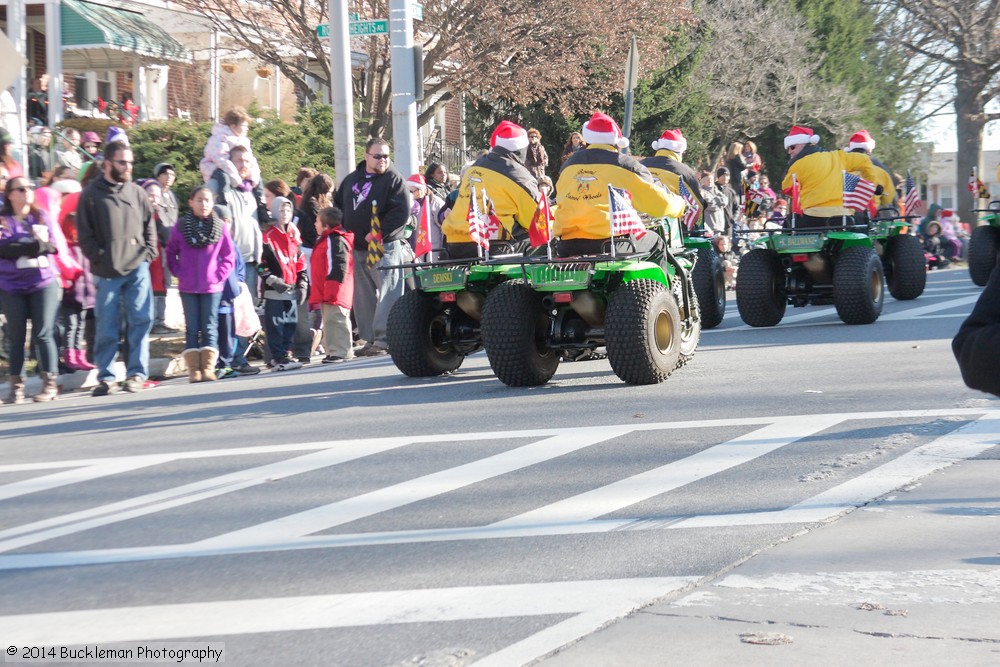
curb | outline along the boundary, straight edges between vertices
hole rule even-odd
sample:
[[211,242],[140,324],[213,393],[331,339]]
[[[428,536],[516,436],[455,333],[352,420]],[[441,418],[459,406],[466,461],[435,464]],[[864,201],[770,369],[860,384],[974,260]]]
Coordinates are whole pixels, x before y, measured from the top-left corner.
[[[78,371],[73,373],[59,374],[57,382],[60,394],[93,388],[98,384],[97,369],[86,371]],[[173,358],[167,357],[149,359],[149,378],[167,378],[184,375],[188,372],[182,357]],[[41,390],[42,381],[38,374],[25,378],[25,394],[33,395]],[[127,366],[122,362],[116,362],[114,368],[116,381],[122,381],[126,379]]]

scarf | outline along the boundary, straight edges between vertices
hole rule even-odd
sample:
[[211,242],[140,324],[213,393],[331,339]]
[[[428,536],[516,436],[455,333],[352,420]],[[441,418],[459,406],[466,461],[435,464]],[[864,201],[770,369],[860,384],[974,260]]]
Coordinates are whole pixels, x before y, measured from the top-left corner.
[[186,243],[193,248],[203,248],[216,243],[222,238],[222,222],[214,213],[207,218],[198,218],[193,213],[189,213],[180,221],[181,232]]

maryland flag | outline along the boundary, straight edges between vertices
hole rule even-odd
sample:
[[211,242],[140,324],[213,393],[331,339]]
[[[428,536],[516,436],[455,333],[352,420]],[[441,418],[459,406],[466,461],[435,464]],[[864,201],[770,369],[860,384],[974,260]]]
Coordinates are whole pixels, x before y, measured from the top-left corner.
[[548,244],[551,237],[550,233],[551,227],[554,217],[552,213],[548,198],[543,191],[539,198],[538,206],[528,229],[528,234],[531,247],[536,247]]
[[368,267],[373,267],[384,256],[384,248],[382,242],[382,238],[380,222],[377,212],[377,201],[372,201],[372,210],[371,229],[368,242],[366,263]]
[[417,231],[417,236],[414,251],[416,256],[420,257],[428,253],[432,250],[432,245],[430,233],[431,216],[430,205],[430,196],[425,196],[420,209]]
[[973,166],[970,176],[967,188],[970,192],[974,193],[974,196],[979,199],[989,199],[991,196],[989,190],[981,180],[977,176],[977,170]]

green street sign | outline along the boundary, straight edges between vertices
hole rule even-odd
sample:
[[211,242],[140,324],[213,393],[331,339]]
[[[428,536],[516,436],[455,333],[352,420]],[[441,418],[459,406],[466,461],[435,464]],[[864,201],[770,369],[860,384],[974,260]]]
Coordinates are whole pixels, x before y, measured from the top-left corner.
[[349,35],[354,36],[361,36],[383,34],[388,34],[388,19],[379,19],[375,20],[349,22]]
[[316,25],[316,31],[317,37],[322,38],[329,37],[329,24],[327,23]]
[[423,20],[423,5],[417,2],[411,4],[413,20]]

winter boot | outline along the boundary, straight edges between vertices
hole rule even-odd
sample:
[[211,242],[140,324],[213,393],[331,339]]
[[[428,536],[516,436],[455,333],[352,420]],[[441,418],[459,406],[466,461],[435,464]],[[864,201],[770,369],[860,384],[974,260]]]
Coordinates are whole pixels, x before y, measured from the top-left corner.
[[7,397],[6,397],[0,401],[4,404],[19,404],[23,403],[25,398],[24,389],[24,381],[23,377],[17,376],[11,376],[9,380],[10,384],[10,391]]
[[216,363],[218,359],[218,350],[210,347],[204,347],[200,349],[200,361],[202,377],[202,381],[213,381],[217,380],[215,369]]
[[46,402],[55,400],[58,394],[57,375],[43,372],[41,373],[42,383],[42,388],[40,392],[33,396],[34,402]]
[[188,369],[189,381],[191,383],[202,382],[201,354],[200,349],[191,349],[187,349],[182,352],[182,356]]
[[81,349],[74,350],[75,355],[74,360],[76,368],[85,371],[93,370],[96,366],[87,361],[85,351]]

